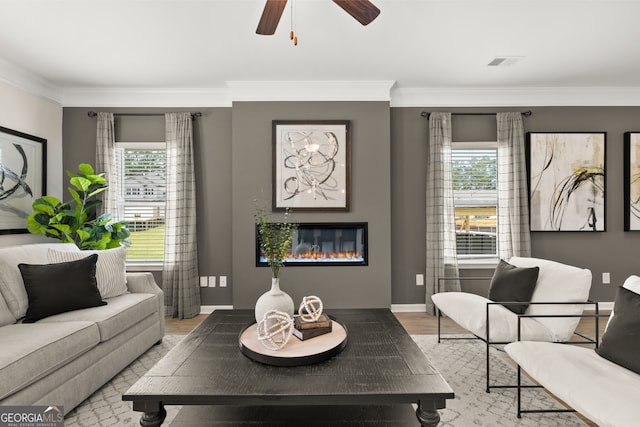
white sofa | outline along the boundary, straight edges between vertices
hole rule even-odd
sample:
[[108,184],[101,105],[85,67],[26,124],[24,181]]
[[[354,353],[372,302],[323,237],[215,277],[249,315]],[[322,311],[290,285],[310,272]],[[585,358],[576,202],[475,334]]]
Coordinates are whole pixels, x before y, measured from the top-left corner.
[[[505,351],[519,366],[537,382],[572,408],[602,427],[626,427],[640,425],[640,410],[637,405],[640,401],[640,374],[600,356],[593,348],[546,342],[521,341],[505,345]],[[632,275],[622,287],[640,295],[640,278]],[[615,306],[603,335],[603,344],[607,338],[606,332],[615,316]],[[517,401],[521,402],[520,393],[527,393],[519,389]],[[519,412],[527,412],[527,408],[521,408],[518,402]]]
[[123,294],[105,299],[106,305],[76,310],[53,315],[31,323],[22,323],[16,314],[20,304],[25,305],[23,284],[17,264],[49,264],[49,249],[72,251],[79,251],[75,245],[55,243],[25,245],[0,249],[0,349],[0,405],[63,405],[66,414],[161,339],[164,334],[164,304],[162,291],[155,283],[151,273],[126,273],[127,291]]

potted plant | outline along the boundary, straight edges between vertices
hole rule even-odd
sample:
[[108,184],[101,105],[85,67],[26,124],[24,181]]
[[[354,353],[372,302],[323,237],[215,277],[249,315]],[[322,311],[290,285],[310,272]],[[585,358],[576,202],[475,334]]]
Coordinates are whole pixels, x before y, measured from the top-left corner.
[[271,289],[262,295],[257,301],[255,307],[255,313],[256,321],[260,322],[267,311],[275,309],[286,313],[293,317],[294,311],[294,303],[290,296],[281,290],[279,282],[281,269],[284,267],[284,261],[287,254],[291,247],[297,225],[291,221],[291,213],[288,209],[285,211],[283,220],[278,222],[273,222],[270,217],[263,208],[258,208],[255,215],[255,220],[257,227],[259,242],[262,252],[272,272],[272,282]]
[[64,202],[53,196],[44,196],[34,201],[32,207],[34,212],[28,217],[27,228],[30,233],[37,234],[42,234],[48,237],[56,238],[65,243],[74,243],[82,250],[104,250],[118,247],[122,245],[128,246],[130,233],[126,227],[126,222],[113,221],[110,213],[105,213],[96,218],[95,210],[103,202],[95,197],[108,188],[104,174],[96,174],[92,166],[88,164],[79,164],[79,173],[75,174],[68,172],[70,186],[68,190],[72,199]]

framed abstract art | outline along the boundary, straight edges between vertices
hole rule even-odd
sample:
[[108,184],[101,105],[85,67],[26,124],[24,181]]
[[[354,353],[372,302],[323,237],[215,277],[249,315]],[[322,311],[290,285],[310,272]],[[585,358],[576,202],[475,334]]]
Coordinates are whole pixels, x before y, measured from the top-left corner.
[[323,210],[348,211],[350,194],[350,122],[342,120],[312,121],[273,121],[273,168],[272,189],[274,210],[292,209],[297,210]]
[[46,139],[41,138],[6,128],[0,126],[0,234],[10,234],[27,233],[27,218],[32,212],[32,202],[46,194]]
[[640,231],[640,132],[626,132],[624,136],[624,231]]
[[605,164],[606,132],[528,132],[527,137],[527,145],[530,212],[530,231],[605,231]]

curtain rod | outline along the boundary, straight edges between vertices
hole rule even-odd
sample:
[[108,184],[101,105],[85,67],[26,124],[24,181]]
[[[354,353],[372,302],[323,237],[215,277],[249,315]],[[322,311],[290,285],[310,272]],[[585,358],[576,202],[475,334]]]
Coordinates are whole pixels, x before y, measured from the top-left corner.
[[[465,113],[461,112],[463,113],[451,113],[452,115],[467,116],[483,116],[494,115],[494,117],[497,113],[478,112],[474,113]],[[532,111],[528,110],[528,111],[521,112],[522,116],[528,117],[532,115]],[[430,114],[430,112],[422,111],[421,113],[421,117],[425,118],[429,118]]]
[[[164,113],[114,113],[114,116],[164,116]],[[201,112],[197,111],[198,112],[191,112],[192,118],[199,117],[203,116]],[[96,117],[97,113],[94,111],[90,111],[87,113],[89,117]]]

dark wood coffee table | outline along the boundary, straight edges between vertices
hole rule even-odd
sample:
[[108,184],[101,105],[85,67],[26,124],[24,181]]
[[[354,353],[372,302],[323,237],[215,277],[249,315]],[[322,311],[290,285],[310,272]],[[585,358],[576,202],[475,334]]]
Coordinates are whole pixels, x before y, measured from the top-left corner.
[[[446,400],[455,398],[453,391],[388,309],[355,309],[351,310],[325,310],[347,327],[348,343],[340,354],[317,364],[292,367],[269,366],[253,361],[241,353],[238,339],[240,331],[252,322],[253,310],[216,310],[196,328],[123,395],[123,401],[133,401],[133,410],[143,412],[140,423],[144,426],[160,426],[167,415],[163,405],[197,405],[184,407],[174,421],[174,425],[214,425],[237,426],[249,424],[259,426],[298,425],[359,425],[436,426],[440,419],[437,409],[445,408]],[[413,410],[412,404],[417,404],[417,410]]]

